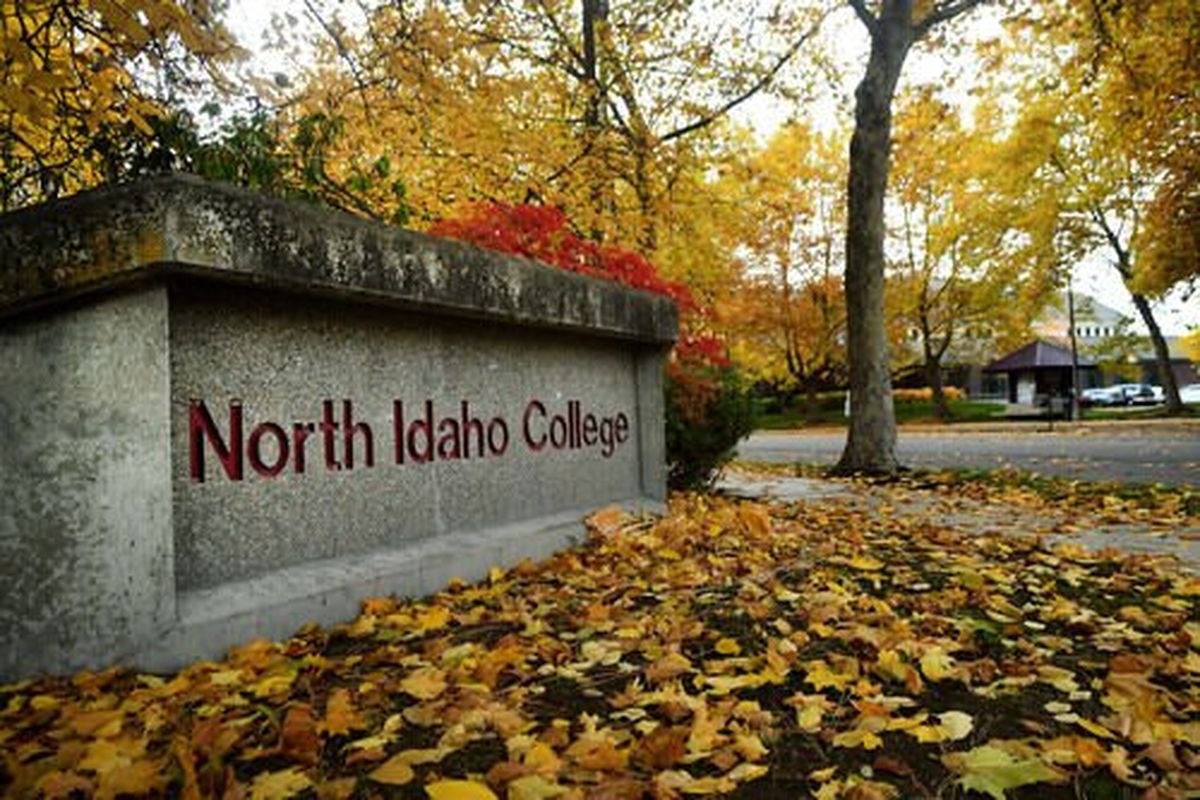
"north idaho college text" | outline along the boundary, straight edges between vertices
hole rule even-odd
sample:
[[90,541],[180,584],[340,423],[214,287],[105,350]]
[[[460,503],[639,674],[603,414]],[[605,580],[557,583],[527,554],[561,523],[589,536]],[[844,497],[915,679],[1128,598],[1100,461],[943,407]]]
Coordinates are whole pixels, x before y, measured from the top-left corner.
[[[383,429],[391,431],[390,461],[397,465],[418,465],[438,461],[479,459],[504,457],[515,440],[534,453],[568,450],[593,450],[606,459],[630,439],[630,421],[624,412],[606,415],[584,410],[582,402],[574,399],[550,406],[535,397],[523,407],[514,437],[504,416],[475,417],[467,400],[461,400],[456,414],[440,415],[432,399],[411,407],[400,400],[393,401],[391,424]],[[229,401],[226,425],[219,424],[203,400],[191,400],[188,413],[189,476],[198,483],[206,481],[206,453],[211,453],[228,480],[243,481],[246,463],[259,477],[274,478],[284,472],[336,471],[375,467],[377,457],[375,429],[366,421],[356,420],[352,400],[321,400],[319,420],[297,421],[286,425],[268,420],[249,423],[242,401]]]

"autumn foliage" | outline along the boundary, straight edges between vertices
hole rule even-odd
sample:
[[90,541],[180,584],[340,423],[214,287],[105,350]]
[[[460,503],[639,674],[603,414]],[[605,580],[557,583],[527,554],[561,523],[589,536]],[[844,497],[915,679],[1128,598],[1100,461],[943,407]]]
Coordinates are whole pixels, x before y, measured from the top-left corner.
[[[163,677],[119,669],[0,686],[0,794],[6,797],[387,798],[482,800],[686,800],[693,797],[787,798],[981,798],[1025,800],[1114,797],[1163,800],[1194,795],[1200,633],[1196,618],[1200,581],[1164,557],[1087,551],[1050,530],[1096,529],[1105,519],[1155,535],[1196,525],[1177,491],[1149,505],[1080,493],[1051,502],[1021,486],[958,483],[952,476],[923,475],[904,484],[845,483],[863,502],[748,503],[713,496],[677,495],[667,515],[655,521],[608,509],[592,516],[588,542],[537,564],[527,562],[419,600],[371,599],[354,621],[327,630],[310,625],[285,643],[255,642]],[[1017,535],[995,524],[995,514],[1022,521]],[[754,472],[755,480],[781,480],[781,474]]]
[[697,486],[705,483],[730,456],[737,441],[750,430],[750,410],[738,378],[729,359],[724,342],[705,330],[709,314],[697,304],[687,285],[665,279],[645,256],[626,248],[585,239],[573,230],[565,213],[558,208],[526,204],[487,203],[475,206],[464,216],[439,222],[429,232],[435,235],[458,239],[492,250],[534,259],[563,269],[670,297],[679,307],[683,332],[670,357],[666,372],[667,442],[670,479],[675,486]]
[[572,230],[566,214],[560,208],[530,204],[486,203],[475,206],[464,216],[439,222],[429,230],[434,235],[466,241],[487,249],[525,257],[581,274],[612,280],[629,287],[653,292],[672,298],[684,315],[697,313],[697,305],[685,284],[664,280],[650,261],[638,253],[621,247],[601,244],[583,238]]

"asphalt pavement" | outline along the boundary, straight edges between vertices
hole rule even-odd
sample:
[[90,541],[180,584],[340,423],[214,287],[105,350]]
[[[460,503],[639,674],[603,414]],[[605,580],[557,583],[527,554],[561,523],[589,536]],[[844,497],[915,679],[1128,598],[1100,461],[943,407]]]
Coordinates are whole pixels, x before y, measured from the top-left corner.
[[[1085,479],[1200,487],[1200,425],[1189,425],[1123,428],[1117,426],[1049,432],[1041,425],[1007,426],[993,430],[968,429],[944,431],[900,428],[897,455],[905,466],[927,468],[1014,468],[1043,474]],[[755,432],[738,446],[739,459],[778,463],[835,464],[841,453],[846,437],[845,429],[823,429],[812,431]]]

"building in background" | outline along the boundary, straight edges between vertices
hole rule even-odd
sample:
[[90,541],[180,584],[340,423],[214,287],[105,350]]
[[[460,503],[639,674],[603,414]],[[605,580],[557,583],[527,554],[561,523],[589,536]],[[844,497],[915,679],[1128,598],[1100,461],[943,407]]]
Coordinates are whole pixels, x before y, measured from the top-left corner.
[[[1076,292],[1075,297],[1075,317],[1076,339],[1081,352],[1086,349],[1101,348],[1117,337],[1127,335],[1132,321],[1129,317],[1095,299],[1089,295]],[[1063,292],[1059,296],[1055,304],[1047,307],[1032,323],[1033,332],[1036,337],[1050,341],[1069,342],[1070,332],[1067,294]]]

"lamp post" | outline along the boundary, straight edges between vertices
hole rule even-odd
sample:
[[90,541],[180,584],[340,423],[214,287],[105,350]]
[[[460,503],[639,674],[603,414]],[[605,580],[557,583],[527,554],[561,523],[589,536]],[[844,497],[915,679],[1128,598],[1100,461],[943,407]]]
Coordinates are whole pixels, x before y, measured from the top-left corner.
[[1067,289],[1068,301],[1068,317],[1072,364],[1072,393],[1070,407],[1070,418],[1077,421],[1080,417],[1080,398],[1079,369],[1073,287],[1073,273],[1068,270],[1068,285]]

